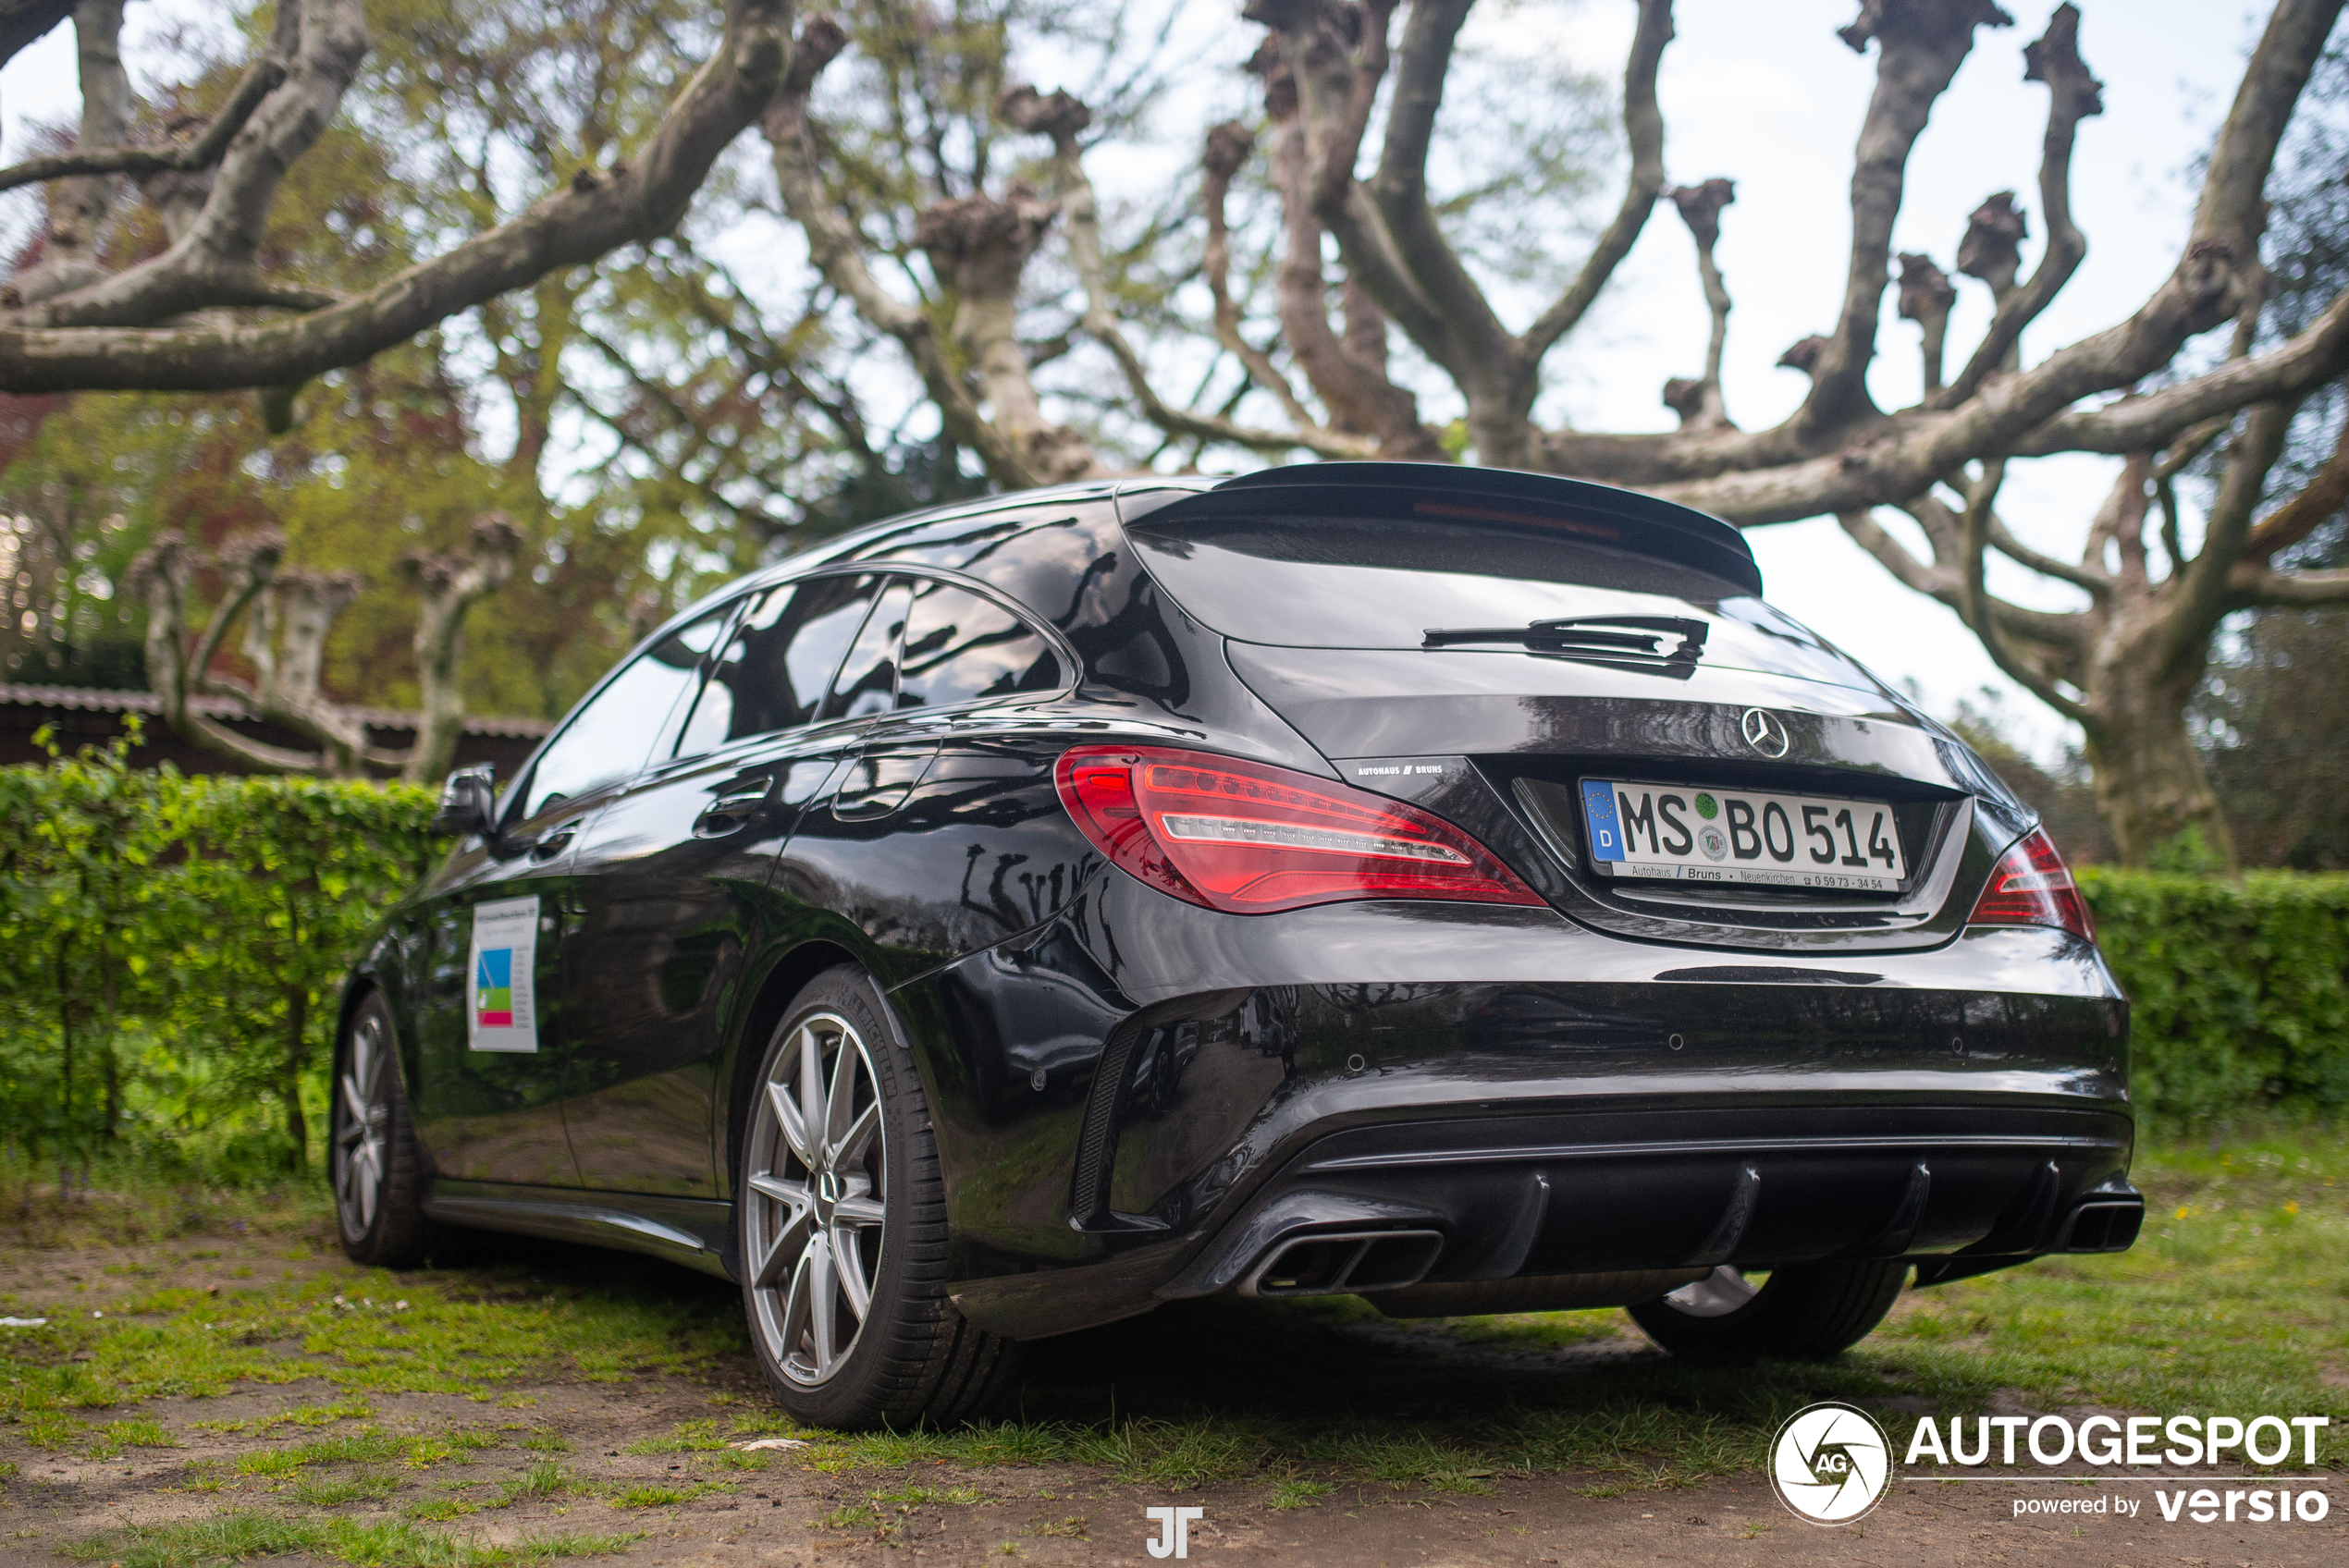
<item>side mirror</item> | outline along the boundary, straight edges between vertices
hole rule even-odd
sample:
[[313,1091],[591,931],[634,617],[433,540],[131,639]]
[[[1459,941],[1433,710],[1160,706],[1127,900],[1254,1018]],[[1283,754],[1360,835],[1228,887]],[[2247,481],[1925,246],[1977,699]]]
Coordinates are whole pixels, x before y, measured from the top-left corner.
[[435,833],[456,837],[490,836],[495,823],[494,764],[480,764],[452,772],[446,780],[433,824]]

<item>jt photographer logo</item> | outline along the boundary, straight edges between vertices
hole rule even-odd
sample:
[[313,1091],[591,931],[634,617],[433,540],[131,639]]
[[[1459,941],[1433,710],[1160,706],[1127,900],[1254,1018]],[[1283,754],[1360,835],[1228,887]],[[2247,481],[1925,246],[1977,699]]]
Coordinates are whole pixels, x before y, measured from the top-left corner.
[[1187,1530],[1191,1523],[1203,1519],[1204,1508],[1195,1506],[1180,1507],[1168,1506],[1145,1509],[1146,1516],[1159,1525],[1158,1537],[1146,1540],[1147,1550],[1152,1558],[1187,1560]]
[[[2089,1416],[2079,1421],[2049,1415],[1920,1419],[1900,1462],[1917,1478],[2012,1484],[2018,1481],[2165,1481],[2161,1467],[2316,1466],[2317,1431],[2331,1424],[2326,1416]],[[1772,1488],[1790,1512],[1812,1523],[1834,1527],[1863,1518],[1883,1500],[1895,1476],[1892,1445],[1873,1417],[1850,1405],[1826,1402],[1799,1411],[1779,1428],[1769,1453]],[[2331,1513],[2323,1475],[2281,1476],[2187,1474],[2152,1488],[2152,1514],[2166,1523],[2287,1525],[2320,1522]],[[2014,1498],[2012,1516],[2059,1514],[2135,1518],[2146,1514],[2144,1496],[2102,1495]],[[2037,1466],[2038,1474],[1981,1476],[1948,1474],[1993,1464],[2005,1467]]]

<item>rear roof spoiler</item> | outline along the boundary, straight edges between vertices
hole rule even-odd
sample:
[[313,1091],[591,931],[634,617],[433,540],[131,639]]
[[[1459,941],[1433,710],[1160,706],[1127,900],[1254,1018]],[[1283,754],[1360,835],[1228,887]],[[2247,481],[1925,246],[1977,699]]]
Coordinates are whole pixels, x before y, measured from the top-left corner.
[[1440,463],[1334,461],[1281,466],[1230,479],[1150,511],[1148,526],[1155,528],[1186,517],[1241,517],[1276,510],[1293,515],[1344,515],[1457,524],[1479,523],[1552,539],[1566,537],[1693,567],[1758,595],[1763,592],[1761,572],[1740,531],[1709,515],[1631,490],[1551,475]]

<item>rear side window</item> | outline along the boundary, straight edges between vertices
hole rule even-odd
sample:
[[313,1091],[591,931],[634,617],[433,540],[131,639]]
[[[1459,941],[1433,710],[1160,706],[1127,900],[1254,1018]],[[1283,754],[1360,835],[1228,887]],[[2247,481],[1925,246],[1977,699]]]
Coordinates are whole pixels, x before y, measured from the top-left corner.
[[635,774],[645,763],[665,723],[699,680],[711,650],[732,611],[731,605],[687,624],[633,658],[572,717],[532,767],[520,820],[529,820],[560,802]]
[[910,607],[912,585],[904,579],[891,579],[882,589],[841,666],[820,716],[826,719],[852,719],[887,713],[895,705],[897,662]]
[[[1554,531],[1548,537],[1431,520],[1302,518],[1192,520],[1166,531],[1140,523],[1128,532],[1150,575],[1187,613],[1221,633],[1246,642],[1289,647],[1419,649],[1432,631],[1479,629],[1505,631],[1544,620],[1630,615],[1690,618],[1707,623],[1703,663],[1875,690],[1866,671],[1740,586],[1690,566],[1609,546],[1595,524],[1589,539]],[[1497,640],[1470,648],[1504,652],[1512,645]]]
[[794,729],[816,720],[842,660],[867,618],[880,579],[871,576],[827,576],[773,589],[753,606],[716,665],[682,736],[677,755],[697,755],[737,740]]
[[1062,683],[1060,662],[1049,643],[1007,610],[966,590],[941,582],[919,582],[916,589],[902,651],[897,705],[900,709],[940,706],[998,696],[1053,691]]

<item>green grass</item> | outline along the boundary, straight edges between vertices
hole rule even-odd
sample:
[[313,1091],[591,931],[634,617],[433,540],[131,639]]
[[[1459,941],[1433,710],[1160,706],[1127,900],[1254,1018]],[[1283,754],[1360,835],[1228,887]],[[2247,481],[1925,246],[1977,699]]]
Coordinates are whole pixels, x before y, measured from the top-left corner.
[[[525,1378],[623,1382],[646,1374],[700,1372],[718,1355],[744,1349],[738,1294],[658,1276],[547,1290],[518,1265],[493,1270],[408,1274],[341,1267],[210,1293],[182,1287],[138,1289],[63,1316],[47,1304],[48,1326],[11,1331],[0,1347],[9,1373],[0,1383],[0,1420],[38,1447],[73,1447],[87,1438],[79,1413],[131,1406],[160,1396],[217,1396],[237,1388],[319,1379],[339,1397],[260,1424],[328,1422],[371,1409],[366,1395],[401,1392],[461,1394],[486,1403]],[[41,1305],[0,1294],[0,1312]]]
[[197,1568],[303,1551],[367,1568],[498,1568],[620,1552],[640,1537],[620,1533],[524,1537],[510,1545],[495,1545],[409,1521],[360,1521],[339,1518],[283,1518],[239,1510],[184,1524],[133,1526],[95,1536],[67,1547],[68,1554],[80,1561],[105,1561],[121,1568]]
[[[1982,1411],[2003,1393],[2041,1408],[2091,1403],[2159,1414],[2271,1411],[2331,1415],[2319,1461],[2349,1461],[2349,1136],[2277,1122],[2209,1142],[2148,1147],[2135,1173],[2154,1207],[2140,1245],[2121,1256],[2057,1258],[1908,1295],[1881,1330],[1839,1362],[1726,1369],[1682,1364],[1642,1350],[1619,1311],[1390,1323],[1354,1299],[1289,1305],[1226,1299],[1187,1304],[1038,1346],[1017,1418],[954,1428],[849,1436],[802,1430],[756,1402],[629,1445],[631,1455],[683,1455],[688,1475],[598,1489],[605,1501],[634,1509],[683,1501],[768,1465],[837,1473],[945,1470],[928,1484],[945,1489],[990,1465],[1069,1464],[1161,1489],[1256,1481],[1273,1508],[1308,1506],[1334,1483],[1476,1495],[1508,1476],[1567,1472],[1594,1496],[1751,1472],[1769,1431],[1793,1408],[1827,1397],[1883,1407],[1898,1439],[1919,1408],[1944,1415]],[[1,1346],[0,1434],[36,1448],[108,1452],[172,1437],[135,1408],[145,1398],[320,1378],[331,1397],[234,1426],[241,1431],[314,1430],[305,1440],[243,1456],[243,1475],[289,1487],[331,1465],[425,1467],[495,1444],[561,1453],[568,1439],[545,1423],[395,1437],[365,1425],[375,1391],[422,1390],[522,1399],[521,1382],[698,1375],[744,1349],[737,1295],[675,1272],[613,1270],[553,1253],[533,1264],[392,1276],[345,1268],[205,1295],[136,1277]],[[741,1453],[728,1444],[771,1432],[807,1438],[808,1449]],[[503,1506],[492,1492],[410,1506],[412,1515]],[[857,1506],[879,1526],[878,1509],[918,1504],[877,1493]]]
[[[17,1148],[0,1153],[0,1236],[24,1247],[133,1245],[234,1231],[250,1241],[312,1233],[332,1216],[332,1199],[323,1180],[277,1177],[259,1184],[230,1184],[167,1165],[120,1158],[70,1171],[72,1189],[61,1197],[55,1163],[29,1161]],[[223,1250],[213,1246],[194,1256],[219,1257]]]
[[2173,1147],[2140,1166],[2136,1179],[2149,1198],[2146,1231],[2133,1251],[2109,1257],[2057,1257],[1916,1294],[1907,1310],[1861,1348],[1863,1355],[1948,1388],[1958,1409],[1977,1409],[1994,1389],[2014,1389],[2042,1403],[2103,1403],[2163,1414],[2279,1412],[2332,1415],[2331,1464],[2343,1460],[2342,1374],[2349,1370],[2349,1143],[2271,1131],[2266,1136],[2219,1146]]
[[[793,1457],[830,1473],[921,1464],[1083,1464],[1142,1484],[1178,1488],[1271,1476],[1338,1477],[1428,1491],[1482,1492],[1502,1476],[1583,1470],[1594,1496],[1751,1471],[1777,1422],[1800,1405],[1828,1398],[1972,1413],[2007,1392],[2042,1408],[2094,1403],[2172,1414],[2281,1410],[2332,1415],[2330,1464],[2349,1458],[2349,1406],[2338,1381],[2349,1368],[2349,1138],[2273,1124],[2219,1146],[2174,1145],[2141,1155],[2136,1176],[2153,1206],[2144,1239],[2124,1256],[2058,1258],[1910,1294],[1884,1329],[1838,1362],[1716,1369],[1623,1353],[1630,1325],[1615,1310],[1384,1325],[1355,1300],[1282,1305],[1221,1300],[1186,1305],[1037,1348],[1021,1421],[947,1431],[837,1437],[809,1432],[817,1446]],[[1278,1505],[1296,1506],[1306,1482],[1275,1481]],[[1914,1416],[1892,1411],[1887,1423],[1902,1440]]]
[[406,1484],[398,1476],[377,1471],[366,1471],[351,1475],[299,1480],[289,1488],[289,1496],[311,1507],[329,1508],[354,1501],[383,1501]]

